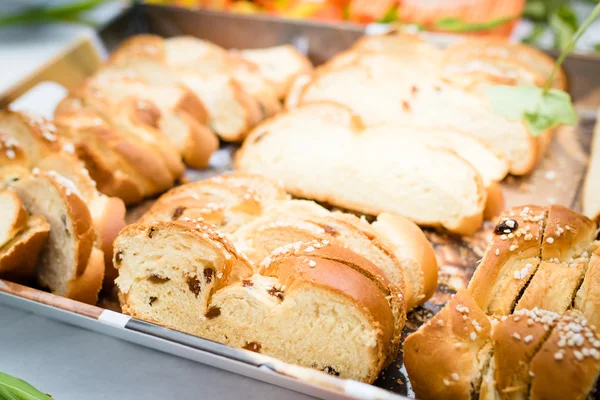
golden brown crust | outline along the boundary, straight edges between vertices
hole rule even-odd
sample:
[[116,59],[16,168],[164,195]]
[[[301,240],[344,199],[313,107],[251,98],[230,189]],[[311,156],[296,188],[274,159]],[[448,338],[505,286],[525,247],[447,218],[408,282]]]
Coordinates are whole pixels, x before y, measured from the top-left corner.
[[541,250],[541,244],[547,212],[547,208],[535,206],[524,206],[506,210],[498,220],[495,229],[499,232],[494,235],[490,244],[481,262],[469,284],[469,291],[478,305],[487,313],[502,315],[506,315],[511,312],[520,293],[539,265]]
[[590,324],[600,329],[600,307],[598,306],[600,303],[600,241],[594,241],[592,248],[592,255],[582,284],[575,298],[574,308],[580,311],[586,318]]
[[0,164],[3,167],[11,165],[22,166],[27,167],[29,164],[26,154],[24,150],[17,141],[13,139],[7,134],[0,129]]
[[[299,258],[295,257],[286,258],[279,262],[277,276],[280,282],[285,285],[287,291],[293,291],[295,286],[308,283],[330,290],[346,297],[361,309],[365,311],[371,316],[374,326],[379,328],[377,343],[382,343],[379,355],[379,364],[375,371],[380,370],[386,360],[390,344],[392,340],[395,328],[394,316],[384,293],[377,287],[373,281],[367,278],[361,273],[350,268],[345,264],[335,261],[309,256]],[[372,376],[365,379],[372,382],[377,376]]]
[[181,112],[179,116],[186,124],[190,130],[190,134],[187,139],[183,150],[182,155],[187,165],[193,168],[197,168],[201,169],[207,167],[209,163],[211,155],[219,148],[219,141],[217,137],[210,129],[194,120],[189,116]]
[[10,220],[1,222],[7,224],[7,232],[3,232],[2,237],[4,240],[0,240],[0,248],[11,239],[26,226],[29,216],[21,201],[15,192],[11,190],[7,190],[3,191],[0,191],[0,195],[6,198],[6,202],[12,203],[15,211],[13,214],[8,216]]
[[111,53],[107,64],[126,62],[132,59],[140,58],[141,59],[153,59],[163,61],[166,57],[165,52],[164,39],[158,35],[146,34],[138,34],[120,43],[119,47]]
[[[422,231],[417,225],[402,216],[386,213],[382,213],[372,225],[378,237],[395,255],[404,270],[405,286],[405,297],[407,304],[407,309],[409,310],[423,303],[431,297],[437,288],[438,266],[434,250]],[[418,286],[413,282],[409,282],[412,276],[420,276],[418,284],[419,291],[415,293],[412,288]],[[419,269],[417,274],[406,273],[408,268]]]
[[522,399],[528,397],[531,380],[530,369],[530,362],[545,341],[560,316],[559,314],[535,308],[531,310],[524,309],[516,312],[512,316],[505,317],[495,326],[492,334],[494,349],[495,375],[495,387],[502,399]]
[[113,254],[113,243],[119,233],[125,226],[125,216],[126,210],[122,200],[115,198],[103,197],[97,200],[102,204],[97,205],[101,213],[93,216],[95,230],[99,240],[98,247],[103,251],[106,266],[104,276],[105,280],[104,287],[110,288],[114,284],[114,280],[118,275],[118,271],[114,268],[112,260]]
[[534,400],[541,399],[585,399],[592,390],[600,372],[600,339],[587,322],[580,312],[573,310],[566,312],[560,319],[548,339],[534,357],[531,364],[533,378],[530,395],[530,399]]
[[75,269],[77,277],[84,273],[96,238],[96,234],[94,230],[93,221],[88,207],[79,195],[63,185],[59,176],[48,172],[41,172],[36,174],[34,179],[43,179],[54,186],[64,200],[64,205],[71,219],[74,230],[76,248],[75,253],[77,256]]
[[596,227],[594,223],[586,217],[560,205],[552,205],[549,209],[546,226],[544,232],[544,239],[542,245],[542,260],[546,261],[565,262],[571,262],[573,258],[579,257],[585,252],[589,252],[591,244],[595,237]]
[[102,287],[105,269],[104,258],[102,251],[95,247],[93,247],[83,273],[68,283],[68,290],[65,296],[71,299],[93,305],[98,301],[98,295]]
[[418,330],[409,336],[404,343],[404,362],[413,388],[418,399],[471,399],[473,389],[478,390],[483,366],[487,364],[491,353],[491,325],[488,318],[473,300],[465,289],[457,293],[442,310]]
[[34,215],[29,218],[23,231],[18,234],[10,241],[0,248],[0,276],[5,279],[27,282],[35,277],[35,272],[38,265],[39,255],[47,240],[50,227],[44,218],[40,216]]

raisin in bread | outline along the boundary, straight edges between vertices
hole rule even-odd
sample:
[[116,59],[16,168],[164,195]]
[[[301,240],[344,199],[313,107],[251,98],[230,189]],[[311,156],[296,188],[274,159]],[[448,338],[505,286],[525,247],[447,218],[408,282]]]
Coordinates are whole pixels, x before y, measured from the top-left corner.
[[[361,265],[349,266],[344,262],[311,256],[306,250],[303,254],[277,258],[269,276],[239,274],[236,281],[228,281],[233,264],[245,266],[247,271],[252,271],[230,244],[202,222],[184,222],[176,221],[147,225],[135,224],[125,229],[116,241],[115,261],[121,272],[117,280],[124,311],[134,316],[193,334],[280,358],[285,361],[320,369],[345,377],[372,382],[386,361],[394,330],[394,318],[385,289],[378,279],[366,276]],[[173,257],[179,267],[174,269],[175,264],[162,262]],[[308,326],[320,326],[319,330],[309,330]]]
[[439,398],[458,399],[545,399],[588,398],[600,373],[599,337],[593,328],[579,311],[570,310],[562,314],[536,308],[519,310],[498,320],[488,318],[466,291],[459,291],[440,312],[418,330],[407,338],[404,345],[404,359],[411,382],[418,398],[429,399]]
[[561,313],[570,307],[589,267],[596,227],[589,219],[561,206],[555,205],[548,207],[527,206],[508,210],[500,217],[494,231],[494,237],[472,279],[469,285],[469,290],[476,302],[487,314],[506,315],[517,309],[533,309],[537,307]]
[[[308,198],[364,213],[375,215],[384,212],[401,214],[422,225],[442,226],[454,232],[465,234],[473,233],[481,223],[486,199],[486,194],[480,174],[468,163],[454,153],[422,143],[413,145],[414,140],[377,135],[370,136],[360,120],[346,108],[332,103],[316,103],[291,110],[263,123],[253,130],[236,156],[235,165],[238,170],[261,174],[273,179],[280,180],[288,191],[294,195]],[[410,150],[399,155],[388,140],[403,146],[410,140]],[[313,173],[307,173],[306,166],[319,166]],[[436,167],[432,166],[429,160],[436,160]]]
[[18,182],[15,186],[16,191],[29,213],[41,215],[45,218],[50,226],[48,242],[42,251],[40,263],[37,273],[37,279],[39,284],[50,289],[52,293],[88,303],[93,304],[97,301],[98,294],[102,286],[105,268],[103,252],[95,244],[96,236],[90,211],[74,187],[58,174],[40,172]]

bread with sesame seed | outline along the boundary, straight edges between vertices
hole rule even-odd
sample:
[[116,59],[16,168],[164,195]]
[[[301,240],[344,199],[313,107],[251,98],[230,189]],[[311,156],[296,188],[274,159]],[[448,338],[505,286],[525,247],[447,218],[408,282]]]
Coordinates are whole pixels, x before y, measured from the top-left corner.
[[418,330],[407,337],[404,343],[404,362],[416,397],[423,400],[434,399],[467,399],[478,398],[481,382],[492,353],[492,326],[486,315],[478,306],[466,290],[461,290],[454,295],[443,309]]
[[15,186],[16,191],[29,213],[43,216],[50,226],[48,242],[42,251],[37,276],[38,283],[55,294],[95,305],[103,282],[105,268],[103,252],[95,246],[96,235],[89,209],[70,181],[57,174],[40,172],[18,182]]
[[15,182],[29,174],[29,164],[24,150],[17,141],[12,138],[0,129],[0,190],[1,190],[11,187]]
[[541,262],[517,304],[516,309],[524,308],[529,309],[536,307],[560,313],[564,312],[571,307],[578,288],[581,284],[590,259],[591,245],[595,237],[596,228],[594,223],[586,217],[559,205],[551,205],[548,210],[541,249]]
[[[314,103],[291,110],[261,124],[253,130],[236,156],[235,165],[237,170],[260,174],[282,182],[285,188],[293,195],[304,197],[367,214],[376,215],[382,212],[388,212],[400,214],[422,225],[441,226],[456,233],[467,234],[474,232],[481,223],[487,195],[480,174],[468,162],[446,149],[433,147],[396,135],[386,136],[376,135],[371,137],[359,118],[345,107],[332,103]],[[395,151],[380,151],[385,148],[394,148],[390,143],[412,149],[399,156]],[[320,167],[314,173],[308,174],[301,165],[311,165]],[[429,168],[432,159],[445,167],[441,168]],[[310,144],[314,142],[320,143],[317,149]]]
[[531,364],[531,371],[533,375],[531,389],[529,398],[533,400],[544,399],[586,399],[592,392],[600,373],[600,338],[581,313],[575,310],[570,310],[561,316],[549,337],[534,357]]
[[202,337],[279,358],[285,361],[322,370],[341,377],[373,382],[388,359],[395,329],[395,319],[390,302],[392,294],[378,275],[377,269],[365,260],[344,261],[314,256],[311,252],[274,257],[271,266],[265,273],[252,275],[252,270],[229,242],[212,227],[201,222],[161,221],[151,224],[134,224],[124,229],[115,242],[115,264],[119,269],[118,288],[123,311],[133,316]]
[[43,119],[37,119],[25,114],[13,112],[0,113],[0,125],[7,136],[15,143],[19,144],[23,151],[28,162],[28,168],[43,171],[50,175],[70,191],[75,193],[82,199],[89,209],[94,224],[95,240],[105,256],[107,286],[111,286],[116,273],[112,267],[112,243],[120,230],[124,226],[125,206],[120,199],[106,196],[98,192],[96,184],[91,178],[83,163],[73,154],[74,147],[69,141],[58,135],[56,127],[50,122]]
[[541,244],[547,213],[547,208],[535,206],[526,206],[507,210],[499,218],[493,234],[492,240],[485,253],[469,284],[469,291],[478,305],[488,314],[507,315],[511,313],[518,299],[521,292],[541,262]]
[[172,187],[174,183],[173,177],[166,170],[162,162],[156,162],[157,156],[156,151],[144,143],[125,133],[102,118],[100,113],[91,107],[84,104],[82,99],[71,96],[63,100],[57,107],[55,111],[54,122],[57,126],[59,135],[70,141],[74,144],[76,154],[84,163],[92,178],[97,184],[99,191],[109,196],[119,197],[128,205],[140,202],[142,198],[152,196],[162,192]]

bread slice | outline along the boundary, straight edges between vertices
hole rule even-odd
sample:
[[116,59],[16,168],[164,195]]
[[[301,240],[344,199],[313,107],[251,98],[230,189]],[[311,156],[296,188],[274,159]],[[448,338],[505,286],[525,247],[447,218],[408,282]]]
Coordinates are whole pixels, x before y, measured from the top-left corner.
[[599,108],[597,115],[596,123],[590,147],[590,155],[588,167],[583,187],[582,202],[583,214],[589,218],[598,221],[600,220],[600,196],[597,184],[600,180],[600,121],[600,110]]
[[[421,77],[419,68],[387,61],[385,56],[379,54],[377,63],[365,65],[358,62],[317,75],[304,89],[299,103],[304,104],[317,101],[331,101],[343,104],[359,115],[368,126],[386,123],[396,123],[421,127],[448,129],[458,131],[479,139],[500,156],[508,160],[510,172],[514,174],[526,174],[534,168],[536,161],[541,155],[538,151],[537,140],[530,135],[522,123],[509,121],[495,114],[490,108],[485,98],[470,94],[438,80],[433,72],[425,78]],[[347,82],[355,82],[352,86],[352,95],[349,95]],[[372,99],[382,99],[377,102]]]
[[500,315],[507,315],[512,312],[520,295],[539,266],[541,261],[541,246],[548,213],[546,208],[535,206],[526,206],[507,210],[497,221],[492,240],[483,257],[469,284],[469,291],[475,301],[485,313]]
[[151,102],[131,96],[117,102],[113,100],[110,94],[97,90],[86,92],[85,86],[72,96],[84,99],[84,104],[94,109],[113,126],[133,141],[143,144],[153,151],[158,170],[163,175],[173,181],[183,175],[184,167],[179,152],[158,128],[158,123],[160,116],[160,110]]
[[86,106],[81,98],[68,97],[57,106],[54,120],[59,129],[59,134],[74,143],[76,154],[84,163],[92,178],[98,184],[98,190],[107,195],[119,197],[127,204],[134,204],[144,198],[164,191],[173,186],[173,179],[160,159],[156,151],[133,135],[126,133],[110,124],[108,120],[102,118],[101,114],[90,106]]
[[531,364],[531,372],[533,376],[530,394],[530,399],[563,399],[570,398],[584,399],[591,395],[600,373],[600,357],[597,349],[600,344],[600,338],[581,313],[575,310],[569,310],[558,321],[548,339],[534,357]]
[[[495,37],[477,38],[471,37],[465,40],[459,41],[452,44],[445,49],[445,59],[469,59],[474,60],[480,58],[487,60],[496,60],[511,63],[518,67],[519,71],[528,70],[537,74],[536,83],[543,82],[549,77],[555,64],[554,59],[536,48],[518,43],[512,42],[506,39]],[[567,86],[567,80],[564,70],[560,69],[557,74],[551,87],[562,90],[566,90]]]
[[600,241],[596,240],[592,245],[591,256],[582,284],[577,293],[574,303],[574,308],[578,310],[585,316],[589,323],[600,328],[600,309],[598,306],[600,299]]
[[50,226],[50,231],[47,244],[42,252],[38,275],[39,284],[50,289],[55,294],[90,303],[95,303],[104,278],[104,260],[102,251],[94,248],[95,235],[92,218],[87,207],[74,186],[59,175],[41,172],[36,175],[21,181],[15,187],[17,193],[30,213],[44,216]]
[[290,45],[283,45],[267,48],[251,49],[239,50],[239,54],[245,59],[257,65],[262,76],[273,85],[280,99],[285,98],[293,81],[300,75],[311,73],[313,68],[311,62],[295,48]]
[[300,101],[302,93],[307,85],[311,82],[312,78],[312,74],[306,74],[302,75],[298,75],[291,83],[284,104],[287,110],[297,107]]
[[28,282],[34,279],[39,260],[40,254],[47,241],[50,227],[44,218],[38,215],[35,215],[28,218],[24,227],[14,236],[0,248],[0,278],[21,282]]
[[517,304],[516,309],[532,309],[536,307],[560,313],[565,312],[572,304],[577,291],[584,277],[590,258],[591,244],[595,237],[596,228],[594,223],[585,217],[562,206],[552,205],[549,209],[541,249],[541,263]]
[[428,300],[434,293],[437,287],[438,275],[438,266],[434,250],[419,227],[407,219],[398,215],[386,213],[381,213],[372,225],[378,240],[391,251],[392,251],[402,268],[405,281],[404,297],[407,304],[407,311],[412,309]]
[[[119,271],[119,276],[116,281],[119,289],[121,302],[124,312],[148,320],[154,321],[187,332],[194,333],[197,326],[204,318],[211,297],[215,291],[229,283],[244,279],[252,275],[252,268],[238,256],[233,246],[223,235],[210,225],[195,221],[185,222],[181,221],[169,222],[162,221],[152,224],[134,224],[126,227],[116,240],[114,262]],[[169,315],[160,315],[170,308]]]
[[7,190],[0,192],[0,249],[3,246],[18,234],[21,230],[25,228],[28,219],[28,215],[19,198],[13,191]]
[[[375,215],[384,212],[398,213],[422,225],[442,226],[454,232],[467,234],[475,231],[481,222],[486,196],[480,175],[464,160],[447,151],[434,149],[425,145],[415,146],[399,158],[389,141],[363,133],[360,121],[344,107],[330,103],[318,103],[304,106],[284,113],[262,124],[253,130],[236,157],[236,168],[242,171],[261,174],[282,182],[285,188],[294,195],[313,199],[349,209]],[[432,158],[436,160],[438,168],[431,168],[429,162]],[[315,166],[315,171],[307,173],[308,166]]]
[[466,290],[461,290],[451,298],[447,305],[436,315],[418,330],[407,337],[404,343],[404,361],[412,386],[417,398],[426,400],[431,399],[477,399],[481,383],[492,354],[492,326],[486,315],[477,305]]
[[185,162],[192,167],[197,168],[207,167],[210,156],[218,147],[218,141],[215,135],[203,125],[207,120],[207,111],[198,97],[187,88],[175,82],[172,84],[150,85],[142,79],[135,76],[135,70],[107,67],[94,75],[85,85],[89,86],[86,91],[101,92],[105,93],[115,102],[119,102],[128,97],[134,97],[148,101],[157,106],[160,113],[156,126],[182,155]]

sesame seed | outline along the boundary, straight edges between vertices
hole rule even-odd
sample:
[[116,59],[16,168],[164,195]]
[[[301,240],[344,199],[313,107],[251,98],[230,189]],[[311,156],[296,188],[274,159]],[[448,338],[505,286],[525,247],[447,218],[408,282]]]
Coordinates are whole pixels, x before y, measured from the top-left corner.
[[316,249],[312,246],[307,246],[309,247],[306,247],[304,251],[308,253],[312,252]]
[[471,341],[475,341],[477,338],[477,336],[475,332],[471,332],[469,336],[471,340]]
[[446,378],[443,379],[443,383],[445,386],[449,386],[450,385],[450,381]]
[[533,335],[527,335],[524,339],[525,343],[529,343],[533,341],[534,338]]
[[563,359],[563,355],[562,352],[556,352],[554,355],[555,360],[561,360]]
[[513,251],[517,249],[517,246],[513,244],[513,246],[512,244],[509,248],[510,251]]
[[309,267],[310,267],[312,268],[316,266],[316,262],[312,260],[311,259],[308,263]]
[[451,375],[451,379],[455,381],[458,381],[459,379],[459,375],[456,373],[452,373]]
[[574,352],[573,350],[573,353],[576,359],[580,361],[584,358],[582,353],[579,351],[575,350]]
[[521,338],[520,334],[516,332],[515,331],[512,335],[513,338],[517,340],[520,340]]
[[500,251],[498,247],[495,251],[495,255],[498,256],[500,253]]
[[552,244],[554,242],[554,238],[550,237],[546,239],[547,243]]

